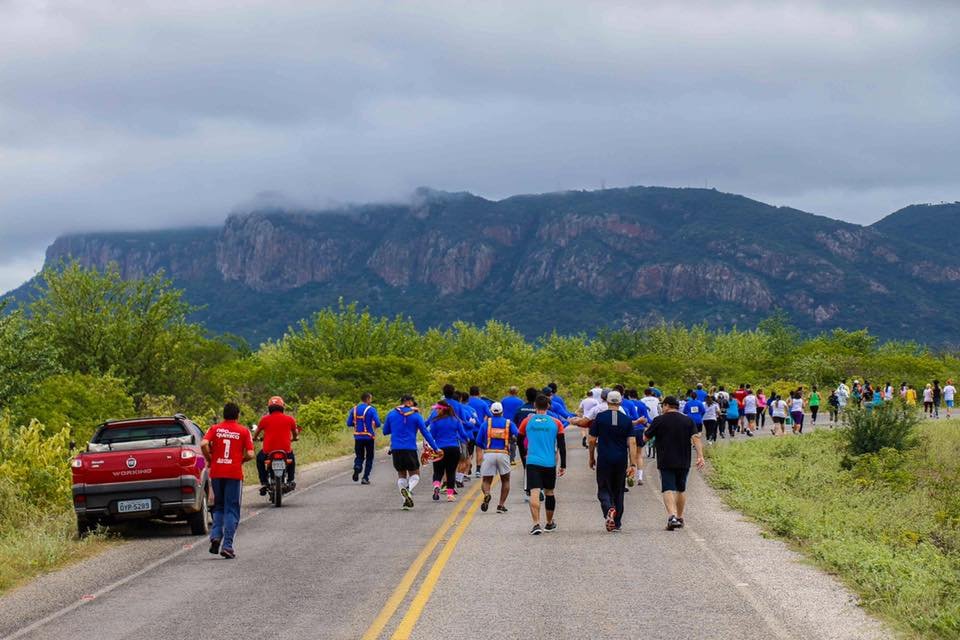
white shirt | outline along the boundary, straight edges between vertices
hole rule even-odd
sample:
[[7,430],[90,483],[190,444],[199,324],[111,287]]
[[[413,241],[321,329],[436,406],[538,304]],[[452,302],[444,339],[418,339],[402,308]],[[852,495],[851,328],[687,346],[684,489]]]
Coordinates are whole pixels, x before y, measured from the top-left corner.
[[803,398],[796,398],[791,401],[791,412],[803,412]]
[[728,392],[724,391],[718,391],[716,395],[716,398],[718,401],[723,400],[729,401],[730,400],[730,396]]
[[786,403],[782,399],[776,401],[771,404],[771,415],[776,417],[786,418]]
[[757,414],[757,397],[753,394],[749,394],[744,399],[744,414]]
[[660,414],[660,405],[658,399],[654,396],[644,396],[642,400],[648,411],[649,415],[651,419],[658,417]]
[[947,385],[942,390],[944,401],[953,401],[955,396],[956,388],[952,385]]
[[923,392],[923,402],[933,402],[933,392],[932,388],[925,388]]
[[586,416],[589,412],[598,402],[598,401],[592,397],[582,399],[579,406],[581,415]]
[[705,410],[703,418],[705,420],[712,420],[716,421],[718,418],[718,410],[720,404],[716,403],[705,405]]

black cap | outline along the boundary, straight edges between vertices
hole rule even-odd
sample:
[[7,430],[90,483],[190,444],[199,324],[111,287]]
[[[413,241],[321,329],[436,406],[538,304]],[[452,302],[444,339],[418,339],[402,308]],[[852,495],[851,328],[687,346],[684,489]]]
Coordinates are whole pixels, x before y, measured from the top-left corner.
[[664,398],[663,403],[664,405],[668,405],[679,409],[679,403],[678,399],[674,396],[671,395]]
[[406,394],[401,396],[400,400],[401,402],[405,402],[409,401],[414,402],[415,400],[414,396],[413,396],[409,394]]
[[541,392],[544,395],[550,396],[553,395],[553,390],[551,387],[547,386],[542,389]]

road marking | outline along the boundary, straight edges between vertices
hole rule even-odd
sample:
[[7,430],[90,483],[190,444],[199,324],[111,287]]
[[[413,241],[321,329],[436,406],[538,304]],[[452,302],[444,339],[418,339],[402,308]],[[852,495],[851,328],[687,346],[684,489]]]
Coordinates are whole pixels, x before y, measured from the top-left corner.
[[[71,612],[88,603],[92,602],[143,575],[181,556],[194,549],[194,546],[183,545],[177,550],[148,564],[139,570],[105,586],[92,594],[85,595],[80,599],[67,606],[48,615],[0,639],[1,640],[12,640],[22,637]],[[313,483],[302,489],[304,493],[315,487],[345,476],[350,474],[353,470],[347,470]],[[257,511],[241,518],[239,522],[243,523],[263,512]],[[299,493],[291,496],[288,500],[303,494]]]
[[456,508],[444,521],[425,546],[406,572],[398,585],[377,616],[362,637],[362,640],[376,640],[380,635],[405,598],[410,588],[430,556],[462,512],[468,505],[471,499],[479,490],[481,483],[477,482],[467,493]]
[[[426,605],[430,598],[441,575],[458,542],[474,517],[482,500],[482,496],[477,496],[470,506],[467,513],[445,545],[434,564],[429,571],[416,595],[415,595],[407,612],[402,619],[396,631],[392,636],[392,640],[408,640]],[[469,502],[468,497],[464,502]]]

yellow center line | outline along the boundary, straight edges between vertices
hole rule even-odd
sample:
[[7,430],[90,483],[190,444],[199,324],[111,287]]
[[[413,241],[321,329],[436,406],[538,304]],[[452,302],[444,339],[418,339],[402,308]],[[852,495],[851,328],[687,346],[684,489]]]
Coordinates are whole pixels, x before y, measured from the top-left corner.
[[468,505],[472,497],[480,491],[479,478],[475,485],[465,494],[455,510],[446,518],[411,565],[377,616],[362,637],[362,640],[376,640],[388,623],[404,599],[427,560],[456,521],[460,514]]
[[400,622],[396,631],[392,636],[392,640],[408,640],[424,609],[432,594],[446,564],[455,549],[457,544],[477,512],[477,508],[482,500],[482,496],[477,496],[470,506],[468,512],[444,546],[435,562],[426,576],[420,588],[414,597],[408,610]]

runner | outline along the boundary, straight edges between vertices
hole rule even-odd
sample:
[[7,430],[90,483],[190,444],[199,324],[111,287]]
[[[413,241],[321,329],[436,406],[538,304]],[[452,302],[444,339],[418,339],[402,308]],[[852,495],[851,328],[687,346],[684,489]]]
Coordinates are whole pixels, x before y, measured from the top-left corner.
[[662,391],[658,388],[653,380],[649,380],[648,386],[651,390],[652,394],[658,399],[658,401],[662,400],[663,396]]
[[924,415],[927,417],[933,417],[933,388],[931,384],[927,383],[924,389],[923,394]]
[[732,400],[735,400],[738,405],[739,414],[738,425],[738,430],[742,427],[744,414],[744,400],[747,394],[746,385],[741,383],[738,389],[732,393]]
[[702,385],[697,385],[701,387],[696,391],[692,390],[688,390],[687,395],[687,400],[684,405],[682,412],[693,420],[699,432],[702,428],[703,418],[706,408],[703,402],[699,401],[699,391],[702,391]]
[[[552,532],[558,527],[554,519],[556,507],[555,489],[557,478],[565,475],[566,461],[566,450],[563,424],[558,418],[547,415],[550,402],[546,396],[538,395],[535,401],[536,414],[524,418],[519,428],[519,440],[526,440],[526,466],[527,486],[531,491],[530,500],[530,511],[534,524],[530,531],[531,535],[540,535],[543,531]],[[540,488],[544,493],[546,517],[545,526],[540,526]],[[560,467],[558,470],[556,459],[559,450]]]
[[932,392],[934,417],[939,419],[939,412],[942,399],[942,388],[940,387],[939,380],[934,379],[933,383],[933,387]]
[[840,383],[835,391],[838,401],[838,415],[842,414],[848,402],[850,394],[850,391],[846,384],[846,379],[840,381]]
[[952,410],[954,407],[955,392],[956,392],[952,379],[947,379],[946,385],[943,389],[943,397],[946,407],[946,416],[949,420],[952,416]]
[[[692,419],[678,412],[679,404],[677,398],[671,396],[664,399],[663,405],[664,413],[653,421],[644,434],[645,439],[656,439],[658,467],[661,477],[661,486],[663,501],[668,516],[666,529],[671,531],[684,526],[685,496],[686,483],[691,465],[691,442],[697,451],[696,465],[699,470],[704,466],[703,450],[700,435]],[[737,406],[732,401],[730,407]]]
[[[519,395],[519,389],[515,386],[511,386],[508,390],[508,395],[501,400],[501,404],[503,408],[503,416],[512,420],[519,409],[524,403],[523,399]],[[510,448],[510,457],[511,465],[516,465],[517,449],[516,441],[512,441]]]
[[706,401],[703,419],[703,425],[706,432],[706,440],[708,444],[711,443],[716,444],[717,440],[717,436],[719,416],[719,405],[713,395],[708,395]]
[[398,475],[397,485],[401,495],[404,499],[401,509],[408,510],[414,507],[412,492],[419,483],[421,464],[417,447],[417,432],[421,433],[426,443],[435,451],[441,450],[427,428],[412,395],[404,395],[401,399],[401,404],[388,413],[381,432],[390,437],[390,448],[394,467]]
[[758,404],[757,398],[750,386],[748,384],[746,388],[747,394],[744,398],[743,406],[745,421],[745,432],[748,437],[753,437],[757,422]]
[[[577,413],[577,417],[583,417],[593,409],[599,402],[602,389],[598,389],[594,395],[594,390],[588,391],[585,397],[581,401],[578,407]],[[587,441],[588,429],[581,427],[582,439],[582,445],[585,449],[588,446]]]
[[696,399],[702,403],[705,402],[706,398],[708,394],[704,389],[702,383],[697,383],[695,392],[696,396]]
[[210,543],[209,552],[230,560],[235,558],[234,537],[239,524],[243,481],[243,464],[254,458],[254,447],[250,431],[238,423],[240,408],[234,403],[226,403],[223,410],[223,422],[209,427],[201,442],[201,450],[209,466],[209,475],[214,497],[212,511],[213,523],[210,533]]
[[757,397],[757,406],[758,428],[761,429],[765,428],[767,405],[768,400],[762,388],[758,388],[756,395]]
[[434,407],[430,418],[427,422],[427,426],[436,444],[443,453],[442,458],[433,462],[433,500],[438,502],[440,498],[441,486],[445,488],[448,503],[455,501],[458,471],[463,445],[469,440],[470,434],[465,430],[463,422],[457,417],[454,407],[446,400],[442,400]]
[[490,415],[481,426],[477,439],[477,448],[483,452],[481,469],[483,500],[480,511],[487,512],[491,498],[491,487],[495,475],[499,475],[501,480],[501,489],[496,513],[507,513],[505,504],[510,490],[510,443],[518,437],[519,431],[513,422],[503,417],[504,408],[500,402],[494,402],[490,408]]
[[[651,421],[660,415],[660,401],[654,394],[653,388],[647,387],[644,391],[644,396],[642,400],[647,409]],[[655,455],[654,443],[651,441],[646,444],[646,457],[651,458]],[[638,446],[643,446],[643,440],[638,440]]]
[[479,431],[480,425],[484,423],[489,416],[490,418],[489,405],[481,396],[480,388],[477,386],[471,386],[469,397],[467,402],[476,415],[476,426],[473,431],[473,436],[470,454],[475,463],[475,477],[480,479],[481,473],[482,451],[476,448],[475,444]]
[[[815,424],[816,422],[821,400],[817,386],[812,386],[808,404],[811,414],[811,424]],[[892,388],[888,386],[892,393]]]
[[792,431],[796,434],[802,434],[803,428],[804,413],[803,408],[804,401],[802,395],[799,391],[795,391],[791,394],[790,411],[790,415],[793,421]]
[[836,391],[833,391],[829,397],[828,400],[829,417],[831,422],[831,426],[837,422],[839,411],[839,403]]
[[727,403],[727,407],[725,415],[728,427],[730,437],[734,439],[740,420],[740,414],[739,405],[735,398],[731,398]]
[[355,483],[363,472],[362,485],[370,485],[369,479],[374,461],[375,447],[375,430],[382,427],[376,408],[372,405],[373,397],[368,391],[361,395],[361,401],[348,413],[346,425],[354,429],[355,449],[355,459],[352,479]]
[[785,435],[785,425],[788,409],[787,403],[777,394],[775,394],[770,404],[770,411],[773,423],[773,436],[781,436]]
[[917,402],[917,391],[913,385],[909,385],[905,393],[905,402],[910,406],[916,406]]
[[638,467],[639,457],[633,420],[621,408],[621,397],[618,391],[610,391],[607,399],[608,409],[598,414],[590,424],[589,457],[589,468],[596,471],[597,494],[605,520],[606,531],[611,532],[620,531],[624,509],[624,486],[627,479],[636,475]]

